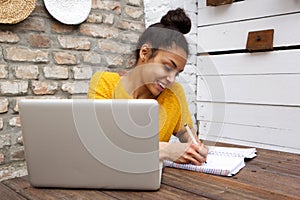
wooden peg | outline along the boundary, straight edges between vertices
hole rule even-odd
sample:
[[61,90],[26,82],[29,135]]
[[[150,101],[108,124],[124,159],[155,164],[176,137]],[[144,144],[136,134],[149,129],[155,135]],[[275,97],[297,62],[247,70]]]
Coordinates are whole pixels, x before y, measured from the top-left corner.
[[209,6],[217,6],[226,4],[230,4],[234,1],[232,0],[206,0],[206,5]]
[[270,29],[268,30],[264,30],[249,32],[248,35],[246,49],[251,52],[256,51],[264,51],[273,50],[273,41],[274,29]]

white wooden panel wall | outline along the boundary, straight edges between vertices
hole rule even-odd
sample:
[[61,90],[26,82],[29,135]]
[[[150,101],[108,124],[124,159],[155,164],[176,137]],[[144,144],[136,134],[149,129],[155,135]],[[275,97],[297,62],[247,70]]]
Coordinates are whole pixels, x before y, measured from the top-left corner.
[[231,143],[244,144],[251,144],[255,146],[261,146],[273,149],[280,150],[284,149],[293,152],[300,153],[299,148],[300,127],[300,123],[295,123],[295,119],[299,119],[300,111],[300,107],[290,107],[266,105],[229,104],[220,103],[198,102],[198,111],[199,115],[197,119],[201,120],[201,129],[202,133],[201,138],[211,140],[231,141]]
[[[300,1],[292,0],[285,1],[279,0],[249,0],[241,1],[228,5],[213,7],[205,7],[206,0],[199,0],[198,20],[197,95],[197,118],[200,122],[200,138],[215,141],[219,141],[237,144],[241,144],[277,150],[300,153],[300,31]],[[274,51],[254,53],[247,53],[245,50],[248,31],[264,30],[274,28]]]
[[212,25],[222,23],[238,21],[254,19],[279,15],[295,13],[299,12],[300,1],[296,0],[250,0],[240,1],[235,3],[222,6],[214,7],[206,7],[206,0],[199,0],[198,9],[199,14],[198,17],[198,26]]
[[300,44],[300,14],[296,14],[286,15],[267,18],[263,18],[254,20],[244,21],[222,24],[211,26],[207,26],[198,28],[202,30],[198,32],[198,44],[197,48],[199,53],[207,52],[224,51],[240,49],[245,49],[246,44],[247,40],[248,32],[253,31],[271,29],[275,29],[274,36],[274,47],[291,46],[296,44]]
[[300,48],[295,50],[276,51],[249,53],[225,54],[221,55],[207,56],[198,56],[197,59],[198,67],[198,71],[199,75],[209,76],[232,75],[238,75],[242,74],[247,75],[256,75],[279,74],[300,74]]

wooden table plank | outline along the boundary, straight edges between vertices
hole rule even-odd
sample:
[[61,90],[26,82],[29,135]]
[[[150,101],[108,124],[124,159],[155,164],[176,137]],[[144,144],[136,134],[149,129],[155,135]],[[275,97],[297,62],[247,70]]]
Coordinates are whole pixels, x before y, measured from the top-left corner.
[[75,199],[73,198],[80,199],[147,199],[151,200],[159,198],[174,200],[179,199],[181,200],[183,196],[189,199],[208,199],[194,194],[171,187],[162,184],[160,190],[156,191],[140,191],[106,190],[85,190],[63,189],[57,189],[35,188],[30,185],[26,178],[21,177],[19,178],[15,178],[10,180],[4,181],[4,184],[10,187],[16,191],[20,194],[29,199]]
[[[289,163],[289,161],[285,161],[285,162],[278,161],[273,158],[264,158],[260,157],[260,159],[254,159],[254,160],[250,162],[245,162],[250,166],[254,165],[258,167],[259,167],[263,170],[267,170],[272,172],[272,171],[277,173],[284,174],[291,176],[294,176],[299,177],[300,175],[300,168],[299,170],[300,164],[297,164]],[[259,156],[261,156],[260,154]]]
[[85,198],[86,200],[93,199],[101,199],[108,200],[117,199],[115,198],[110,196],[100,191],[94,190],[88,190],[64,189],[42,188],[35,188],[30,185],[26,177],[19,177],[21,178],[16,178],[9,180],[4,181],[3,184],[9,187],[10,188],[28,199],[42,199],[40,200],[49,199],[80,199],[84,200]]
[[236,180],[231,177],[224,177],[205,174],[197,172],[193,172],[185,170],[168,168],[164,170],[163,183],[171,186],[176,187],[179,189],[183,189],[192,193],[209,198],[214,199],[289,199],[298,199],[288,194],[277,193],[273,191],[269,191],[265,189],[258,187],[254,184],[248,184],[242,183]]
[[23,193],[23,195],[27,197],[29,199],[42,199],[40,200],[47,199],[66,199],[64,200],[73,199],[88,200],[92,199],[115,200],[116,198],[110,196],[96,190],[86,190],[66,189],[50,189],[32,188],[33,187],[26,189]]
[[208,198],[197,195],[189,192],[165,185],[161,185],[161,186],[160,190],[156,191],[106,191],[102,191],[105,193],[115,197],[122,200],[129,199],[134,199],[153,200],[157,199],[170,200],[182,200],[183,198],[191,200],[200,200],[204,199],[207,200]]
[[[239,180],[239,182],[258,186],[267,190],[274,191],[278,193],[287,194],[296,197],[300,197],[300,155],[296,154],[266,150],[262,149],[257,149],[257,157],[247,162],[246,163],[246,167],[244,168],[233,178]],[[284,184],[288,182],[288,186]]]
[[12,200],[10,199],[19,200],[25,200],[25,198],[18,194],[16,192],[5,185],[1,183],[0,184],[0,195],[1,193],[0,199],[3,200]]
[[[234,179],[241,183],[252,185],[275,193],[287,194],[290,196],[296,197],[300,197],[300,177],[298,176],[290,175],[286,173],[282,173],[272,170],[268,170],[268,166],[260,167],[262,166],[252,164],[248,164],[246,165],[248,166],[243,169],[235,176],[232,178]],[[288,183],[288,185],[285,184]]]
[[258,150],[257,154],[261,157],[260,158],[259,160],[263,162],[271,162],[278,165],[290,165],[299,166],[300,164],[300,154],[294,154],[290,153],[273,151],[262,149],[256,149]]

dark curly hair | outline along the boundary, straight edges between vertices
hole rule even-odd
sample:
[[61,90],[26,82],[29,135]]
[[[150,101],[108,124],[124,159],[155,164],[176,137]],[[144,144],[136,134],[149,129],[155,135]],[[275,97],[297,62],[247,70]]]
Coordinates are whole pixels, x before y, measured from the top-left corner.
[[183,34],[185,34],[189,32],[191,28],[191,21],[182,8],[178,8],[175,10],[171,10],[165,15],[161,19],[159,23],[156,23],[149,26],[140,37],[137,44],[135,53],[137,62],[139,58],[139,52],[143,44],[147,43],[151,45],[152,49],[152,53],[151,57],[155,57],[157,50],[161,49],[170,48],[175,44],[176,46],[180,47],[185,51],[188,56],[189,50],[187,41]]

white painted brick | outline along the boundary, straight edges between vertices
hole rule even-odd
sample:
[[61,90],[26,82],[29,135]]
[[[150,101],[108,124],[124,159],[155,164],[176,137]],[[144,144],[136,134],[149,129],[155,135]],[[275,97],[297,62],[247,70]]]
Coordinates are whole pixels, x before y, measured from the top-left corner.
[[21,79],[37,79],[39,75],[39,70],[37,65],[18,65],[20,66],[15,66],[14,69],[16,78]]
[[[184,69],[184,72],[181,74],[184,74],[195,75],[197,71],[197,69],[195,65],[191,64],[187,64]],[[195,78],[196,80],[196,77]]]
[[84,67],[73,67],[74,79],[90,79],[93,73],[92,68],[93,67],[86,66]]
[[181,82],[180,83],[192,85],[196,85],[196,76],[192,76],[189,74],[185,73],[181,73],[178,78],[177,81]]
[[195,1],[196,0],[183,0],[184,8],[187,12],[192,12],[196,13],[197,11],[197,5]]
[[58,83],[53,81],[32,81],[31,87],[34,94],[38,95],[55,94],[58,88]]
[[87,93],[88,91],[89,81],[77,81],[75,82],[67,82],[63,83],[62,88],[62,90],[67,92],[71,94],[80,94]]
[[9,120],[9,125],[13,127],[21,127],[20,118],[21,117],[17,116],[12,118]]
[[0,82],[0,94],[14,95],[19,94],[23,94],[27,93],[28,87],[28,81],[2,81],[4,82]]
[[48,67],[44,67],[44,75],[46,78],[53,79],[67,79],[68,77],[68,67],[58,66],[46,66]]
[[[189,45],[197,45],[197,35],[194,33],[190,33],[186,36],[187,42],[188,40]],[[191,51],[192,54],[196,54],[197,52],[196,48],[195,50]]]
[[196,71],[196,70],[197,66],[196,68],[197,64],[196,66],[197,62],[197,56],[195,55],[190,55],[188,59],[187,65],[193,65],[193,68],[195,68],[194,71]]
[[0,65],[0,78],[7,78],[8,76],[8,69],[7,65],[1,64]]
[[1,98],[0,101],[0,113],[4,113],[8,111],[9,102],[7,98]]
[[137,6],[141,6],[142,2],[141,4],[141,0],[128,0],[127,3],[128,5]]

